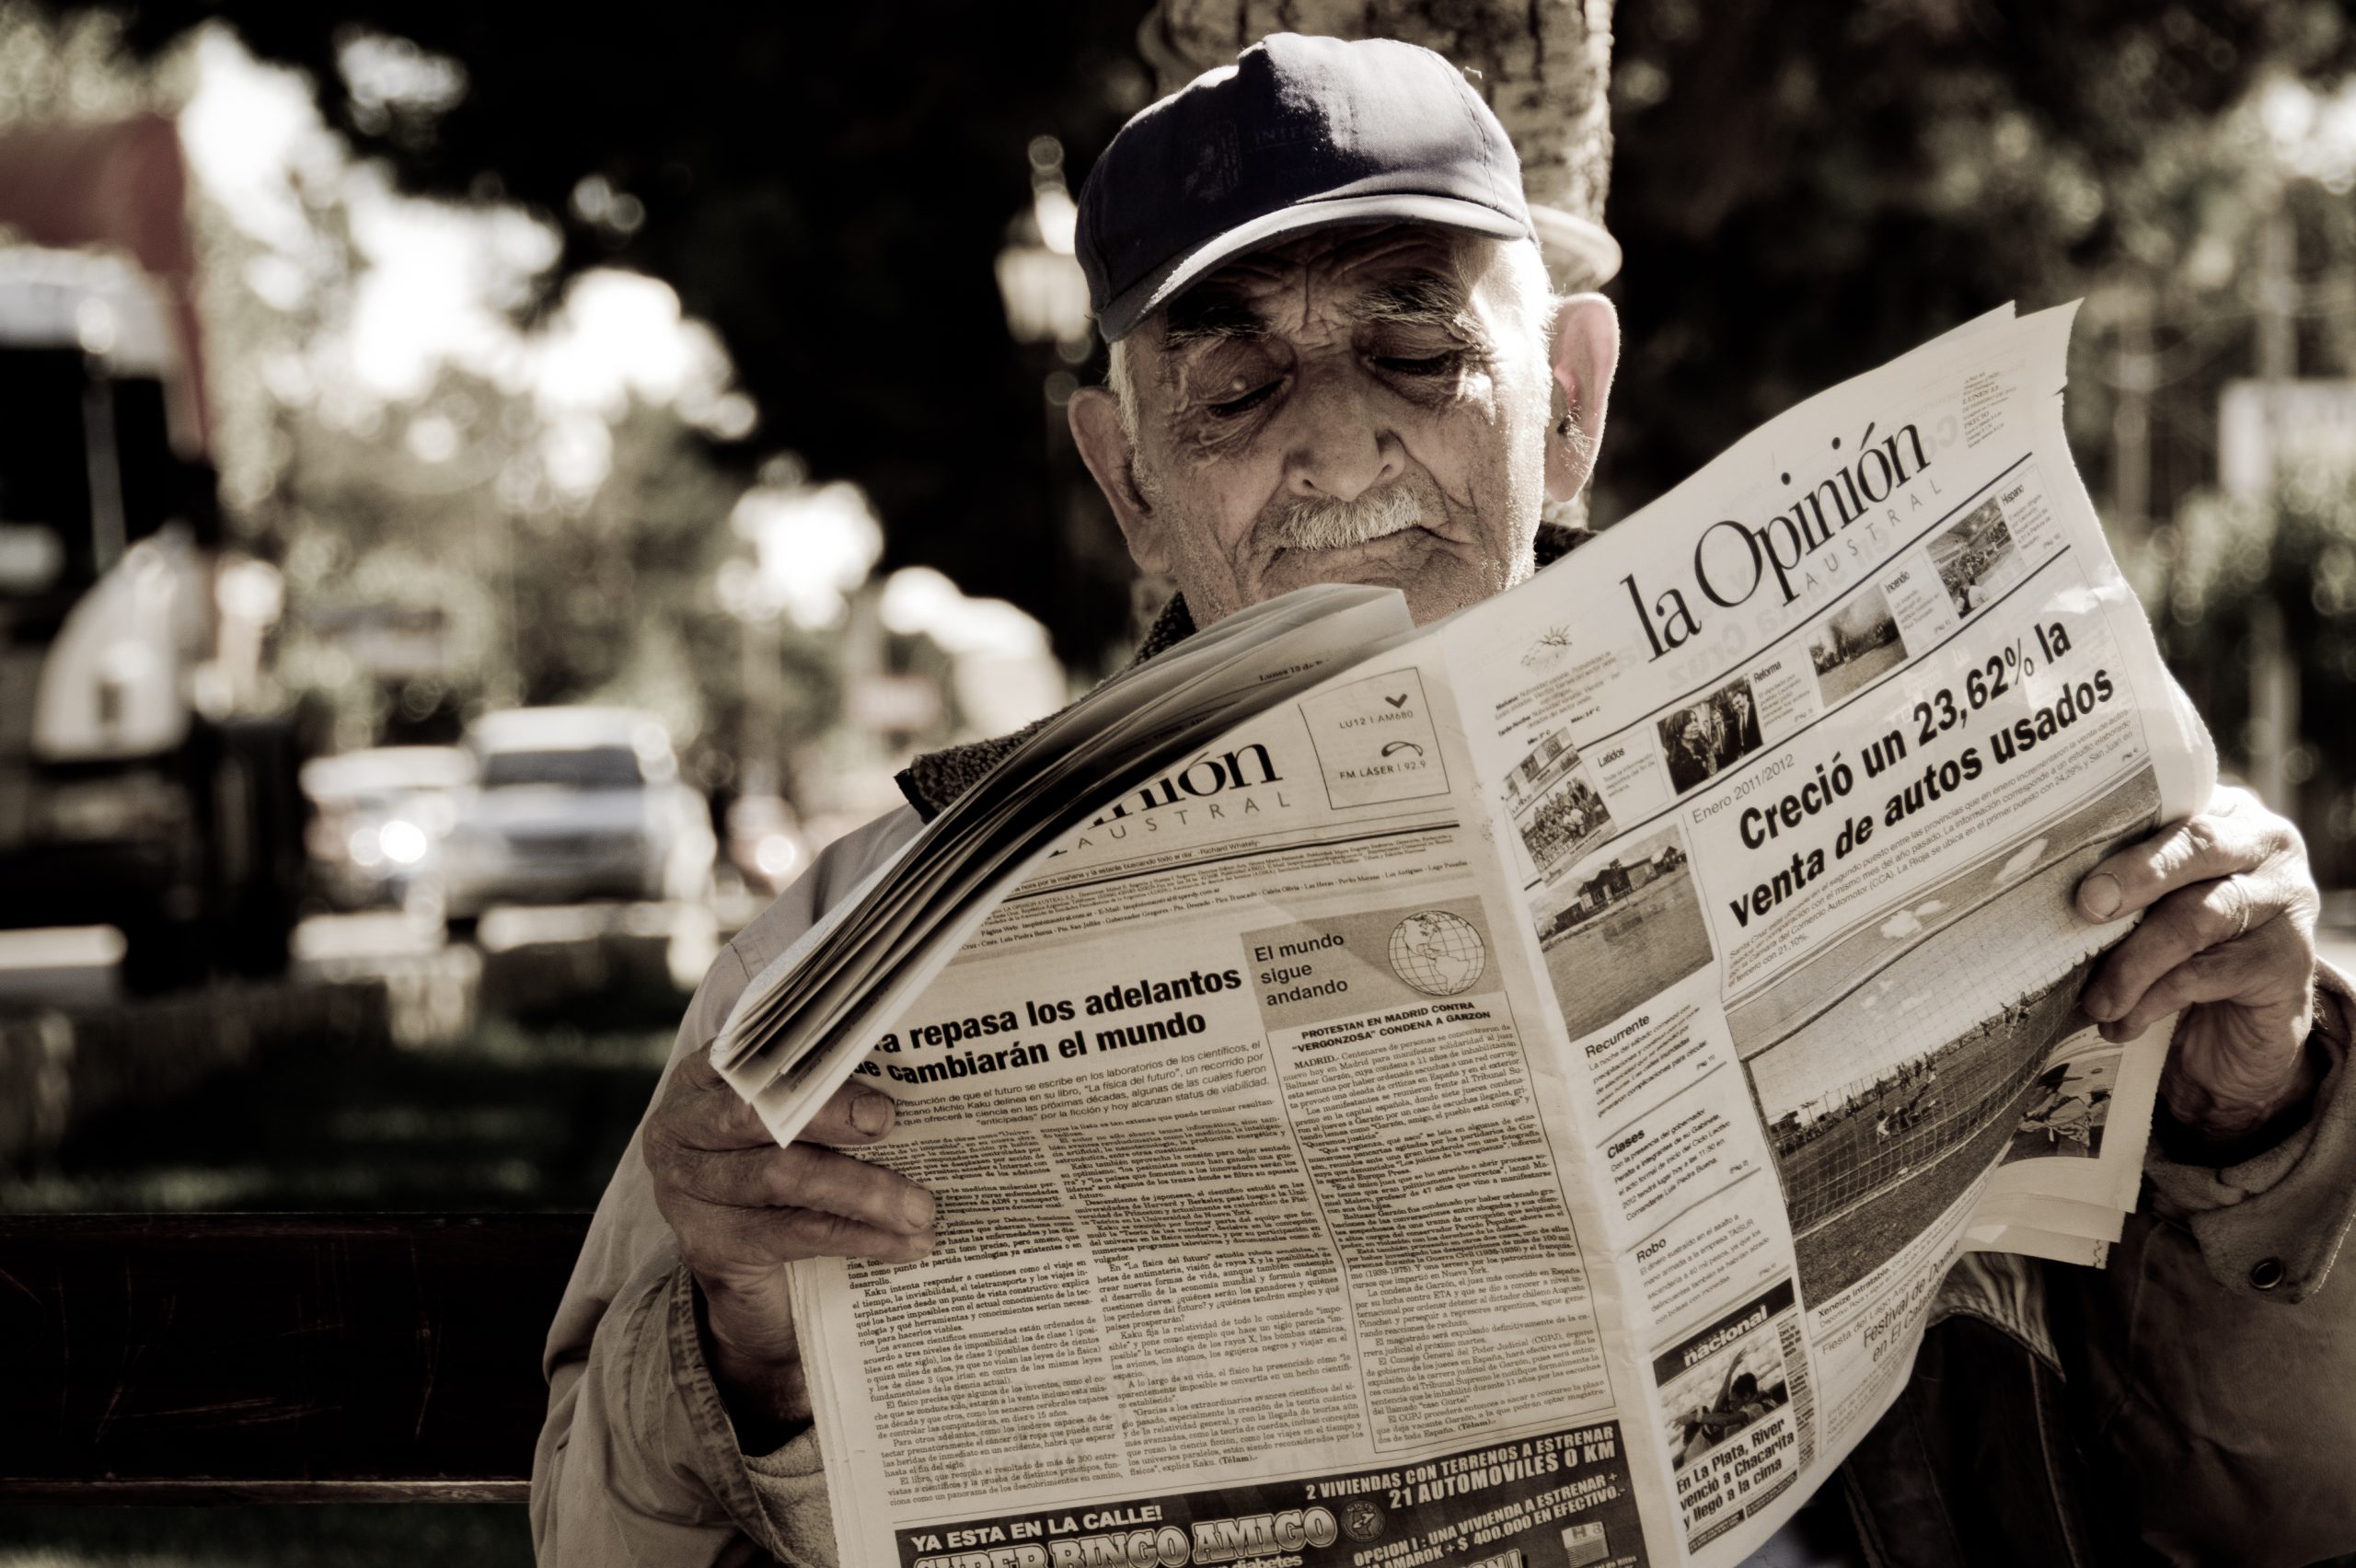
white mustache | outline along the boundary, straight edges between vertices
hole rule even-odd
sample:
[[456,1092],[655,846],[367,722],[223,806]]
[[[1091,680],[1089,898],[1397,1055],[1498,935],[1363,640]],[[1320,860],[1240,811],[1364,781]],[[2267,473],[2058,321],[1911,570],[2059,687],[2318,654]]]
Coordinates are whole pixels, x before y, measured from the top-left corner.
[[1335,549],[1364,544],[1418,526],[1423,517],[1421,503],[1406,487],[1395,484],[1382,490],[1368,492],[1350,502],[1331,499],[1294,501],[1282,512],[1274,532],[1276,542],[1286,548],[1308,550]]

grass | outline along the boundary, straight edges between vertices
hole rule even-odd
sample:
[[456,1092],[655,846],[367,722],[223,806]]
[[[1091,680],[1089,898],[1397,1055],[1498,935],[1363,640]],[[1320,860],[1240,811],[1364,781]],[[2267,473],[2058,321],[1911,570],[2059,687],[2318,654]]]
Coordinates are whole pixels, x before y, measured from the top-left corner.
[[[0,1177],[0,1212],[224,1210],[563,1210],[594,1208],[645,1107],[672,1042],[682,997],[604,997],[522,1022],[491,1018],[464,1044],[431,1051],[304,1055],[281,1052],[260,1071],[215,1078],[167,1104],[125,1108],[80,1128],[46,1169],[15,1180]],[[0,1507],[0,1568],[529,1568],[533,1552],[522,1505],[341,1505],[197,1507]]]
[[1544,961],[1573,1040],[1611,1020],[1669,985],[1712,962],[1713,954],[1693,881],[1685,867],[1638,890],[1631,898],[1546,944]]
[[1915,1099],[1921,1084],[1894,1088],[1877,1100],[1867,1101],[1803,1147],[1776,1156],[1796,1235],[1796,1249],[1803,1297],[1811,1308],[1821,1305],[1891,1257],[1957,1200],[2008,1148],[2051,1043],[2068,1033],[2085,972],[2083,965],[2049,991],[2014,1030],[1992,1030],[1935,1053],[1938,1076],[1930,1089],[1941,1101],[1930,1120],[1886,1137],[1874,1133],[1877,1113]]
[[0,1212],[140,1212],[296,1210],[559,1210],[593,1208],[648,1101],[674,1031],[626,1017],[612,1026],[552,1016],[527,1023],[491,1018],[464,1044],[437,1050],[305,1055],[280,1050],[261,1071],[216,1077],[162,1104],[125,1106],[80,1126],[52,1159],[30,1174],[0,1178]]
[[1823,701],[1829,708],[1905,660],[1906,651],[1901,642],[1895,640],[1818,674]]
[[1916,1171],[1898,1186],[1796,1240],[1795,1249],[1803,1302],[1812,1309],[1858,1282],[1931,1225],[1992,1164],[2012,1136],[2015,1123],[2000,1116],[1926,1169]]

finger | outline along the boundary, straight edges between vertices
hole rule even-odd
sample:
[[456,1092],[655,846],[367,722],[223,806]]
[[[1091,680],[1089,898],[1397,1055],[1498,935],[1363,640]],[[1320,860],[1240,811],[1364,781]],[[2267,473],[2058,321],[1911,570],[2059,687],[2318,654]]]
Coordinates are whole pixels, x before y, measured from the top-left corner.
[[721,1077],[705,1050],[689,1051],[676,1066],[647,1131],[650,1148],[660,1139],[694,1149],[733,1149],[775,1146],[775,1140],[751,1104]]
[[2264,862],[2273,847],[2268,829],[2250,813],[2237,811],[2200,813],[2107,858],[2081,881],[2076,894],[2077,906],[2087,919],[2108,920],[2149,907],[2181,889],[2253,870]]
[[2099,1032],[2115,1043],[2134,1040],[2161,1020],[2198,1003],[2230,1000],[2246,986],[2251,965],[2241,956],[2223,949],[2193,956],[2158,978],[2125,1015],[2103,1023]]
[[938,1241],[932,1228],[911,1232],[876,1228],[850,1218],[802,1209],[733,1211],[729,1221],[681,1239],[683,1256],[710,1293],[718,1288],[755,1301],[756,1311],[773,1309],[766,1299],[780,1283],[775,1274],[777,1265],[818,1257],[855,1257],[888,1262],[909,1261],[927,1254]]
[[2161,900],[2132,932],[2108,954],[2082,997],[2081,1007],[2097,1021],[2112,1021],[2129,1014],[2158,979],[2199,953],[2223,944],[2234,942],[2270,923],[2274,913],[2253,894],[2250,879],[2233,876],[2175,891]]
[[[720,1076],[706,1052],[690,1052],[678,1065],[663,1110],[679,1122],[671,1131],[683,1144],[706,1148],[734,1148],[773,1145],[776,1140],[751,1104]],[[897,1106],[887,1095],[853,1082],[837,1089],[798,1137],[836,1147],[871,1144],[884,1136],[894,1124]]]
[[2169,1015],[2203,1003],[2229,1003],[2254,1008],[2286,1005],[2295,1009],[2304,999],[2304,992],[2277,985],[2274,972],[2280,968],[2278,950],[2292,942],[2288,931],[2274,931],[2197,953],[2156,978],[2124,1014],[2105,1023],[2100,1032],[2114,1042],[2132,1040]]
[[856,1257],[885,1262],[908,1262],[930,1252],[937,1241],[937,1233],[930,1227],[911,1232],[873,1227],[842,1216],[802,1209],[781,1216],[779,1225],[789,1257]]
[[799,1136],[801,1139],[826,1145],[852,1146],[873,1143],[891,1130],[897,1108],[887,1095],[852,1081],[838,1088]]
[[676,1184],[681,1192],[708,1205],[744,1210],[807,1209],[902,1233],[924,1230],[933,1224],[938,1209],[933,1195],[894,1170],[807,1143],[780,1147],[705,1152],[698,1159],[683,1161]]

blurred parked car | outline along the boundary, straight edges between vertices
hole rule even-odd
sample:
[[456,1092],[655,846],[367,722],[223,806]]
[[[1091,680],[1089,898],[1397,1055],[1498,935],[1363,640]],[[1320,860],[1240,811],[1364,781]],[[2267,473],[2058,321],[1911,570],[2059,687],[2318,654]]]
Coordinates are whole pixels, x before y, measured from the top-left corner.
[[466,736],[477,767],[475,784],[459,794],[456,824],[433,855],[411,907],[435,906],[453,935],[468,935],[485,908],[499,904],[563,904],[605,899],[708,902],[711,894],[716,845],[707,803],[697,790],[680,782],[672,740],[660,721],[640,711],[583,707],[517,709],[484,715]]
[[474,780],[472,754],[453,746],[404,746],[364,750],[318,758],[304,766],[300,782],[314,809],[306,839],[317,890],[334,909],[355,910],[404,903],[410,881],[424,871],[437,847],[456,824],[458,793]]
[[300,740],[294,720],[242,707],[255,688],[249,653],[278,612],[279,581],[273,569],[224,549],[214,478],[202,437],[201,391],[169,293],[121,256],[0,244],[0,929],[110,923],[123,933],[122,982],[135,993],[191,986],[215,971],[266,976],[285,968],[303,873]]

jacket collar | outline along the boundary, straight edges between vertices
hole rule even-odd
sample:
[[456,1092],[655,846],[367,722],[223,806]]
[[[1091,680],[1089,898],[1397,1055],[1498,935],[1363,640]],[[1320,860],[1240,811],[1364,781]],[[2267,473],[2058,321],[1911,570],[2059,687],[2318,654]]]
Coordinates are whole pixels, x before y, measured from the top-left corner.
[[[902,793],[925,821],[930,822],[1048,721],[1044,719],[1009,734],[919,755],[895,777]],[[1132,668],[1192,635],[1195,628],[1182,594],[1170,598],[1145,634],[1126,668]],[[1548,567],[1592,536],[1587,529],[1544,522],[1538,531],[1535,551],[1538,567]]]

